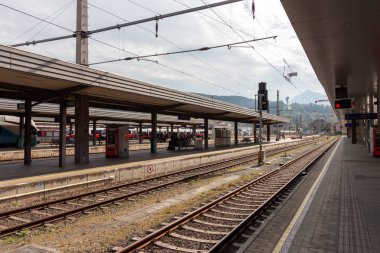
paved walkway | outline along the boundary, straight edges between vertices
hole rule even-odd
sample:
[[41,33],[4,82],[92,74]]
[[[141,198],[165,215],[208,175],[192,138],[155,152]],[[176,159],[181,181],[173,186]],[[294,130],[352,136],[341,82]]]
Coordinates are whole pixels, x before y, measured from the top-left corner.
[[[312,172],[287,201],[269,220],[264,229],[255,234],[245,252],[272,252],[296,252],[380,252],[380,159],[370,157],[363,145],[352,145],[347,138],[343,138],[331,160],[324,169],[320,164],[316,169],[318,173]],[[305,200],[306,195],[314,182],[315,188]],[[265,245],[263,251],[260,251],[259,245]],[[317,177],[322,170],[319,183]],[[293,219],[294,224],[287,227]],[[327,156],[323,162],[327,163]],[[273,237],[268,236],[270,231]],[[303,200],[305,205],[301,206]],[[276,245],[280,248],[275,249]]]

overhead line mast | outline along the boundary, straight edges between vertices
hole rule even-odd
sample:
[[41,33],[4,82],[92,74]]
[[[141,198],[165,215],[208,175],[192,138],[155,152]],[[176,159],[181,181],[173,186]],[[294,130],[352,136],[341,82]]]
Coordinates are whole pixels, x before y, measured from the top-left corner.
[[[166,18],[172,17],[202,10],[212,8],[229,4],[242,1],[244,0],[227,0],[219,2],[211,4],[204,5],[180,11],[159,15],[152,17],[124,23],[102,28],[89,31],[85,31],[83,35],[89,36],[93,34],[121,28],[135,25],[153,21],[157,21]],[[18,47],[28,45],[33,45],[46,42],[59,40],[71,38],[78,36],[77,32],[71,35],[55,37],[41,40],[29,41],[22,43],[10,45],[13,47]]]

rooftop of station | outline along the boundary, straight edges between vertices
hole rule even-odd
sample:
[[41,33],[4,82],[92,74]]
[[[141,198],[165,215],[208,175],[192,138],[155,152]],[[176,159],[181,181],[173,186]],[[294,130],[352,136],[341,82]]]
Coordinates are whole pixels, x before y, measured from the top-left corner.
[[[89,108],[89,112],[90,120],[94,120],[99,122],[120,123],[150,123],[151,119],[150,115],[146,113],[130,112],[118,110],[98,108],[92,108]],[[55,118],[59,116],[59,105],[53,104],[44,103],[34,106],[33,117],[38,117]],[[17,104],[23,102],[21,101],[5,99],[0,99],[0,115],[6,115],[21,116],[25,113],[23,110],[17,110]],[[170,124],[172,123],[176,124],[197,125],[202,125],[204,120],[191,118],[190,120],[179,120],[176,116],[164,115],[158,114],[157,119],[158,123],[166,124]],[[68,108],[67,113],[68,117],[74,118],[75,116],[74,108]]]
[[[347,98],[353,98],[358,100],[369,96],[371,97],[376,94],[379,83],[379,74],[380,56],[379,52],[380,30],[378,25],[378,21],[380,6],[380,2],[375,0],[361,1],[351,1],[348,5],[346,1],[316,1],[312,2],[299,0],[281,2],[316,74],[319,80],[323,86],[334,109],[334,100],[340,98],[336,96],[335,88],[342,87],[347,88]],[[353,111],[344,109],[342,110],[336,110],[337,116],[344,119],[344,114]],[[355,105],[364,104],[362,101],[355,101]]]
[[[179,91],[97,70],[81,65],[66,62],[17,49],[5,46],[0,46],[0,68],[2,97],[12,99],[21,99],[28,97],[36,101],[56,103],[61,95],[66,95],[67,99],[74,99],[74,94],[88,95],[90,107],[104,108],[138,112],[155,112],[168,115],[182,115],[219,120],[245,122],[259,122],[259,113],[254,110],[193,94]],[[286,123],[290,122],[287,118],[266,113],[263,113],[263,118],[266,124]]]

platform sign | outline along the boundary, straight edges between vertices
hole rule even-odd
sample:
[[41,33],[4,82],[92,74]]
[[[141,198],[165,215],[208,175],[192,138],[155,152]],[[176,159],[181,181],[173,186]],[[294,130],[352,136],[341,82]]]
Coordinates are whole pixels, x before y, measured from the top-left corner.
[[190,116],[184,115],[179,115],[178,118],[178,120],[186,120],[190,121]]
[[345,118],[346,120],[359,119],[377,119],[377,114],[373,113],[354,113],[350,114],[345,114]]
[[146,171],[148,175],[152,175],[150,174],[154,173],[154,168],[153,164],[148,164],[146,167]]

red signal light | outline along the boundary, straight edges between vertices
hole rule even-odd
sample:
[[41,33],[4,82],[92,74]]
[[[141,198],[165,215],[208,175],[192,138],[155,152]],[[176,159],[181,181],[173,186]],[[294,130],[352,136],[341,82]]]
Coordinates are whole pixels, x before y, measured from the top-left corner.
[[339,100],[335,100],[335,109],[347,109],[352,108],[352,100],[350,99],[341,99]]

